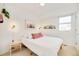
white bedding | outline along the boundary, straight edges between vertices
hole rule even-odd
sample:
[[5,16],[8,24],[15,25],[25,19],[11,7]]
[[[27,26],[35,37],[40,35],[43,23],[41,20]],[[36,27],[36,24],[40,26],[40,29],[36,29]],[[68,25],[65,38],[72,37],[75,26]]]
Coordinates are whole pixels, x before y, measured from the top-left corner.
[[29,39],[23,38],[22,43],[31,50],[35,53],[40,56],[57,56],[57,54],[62,44],[63,40],[59,38],[55,37],[44,36],[44,37],[36,39]]

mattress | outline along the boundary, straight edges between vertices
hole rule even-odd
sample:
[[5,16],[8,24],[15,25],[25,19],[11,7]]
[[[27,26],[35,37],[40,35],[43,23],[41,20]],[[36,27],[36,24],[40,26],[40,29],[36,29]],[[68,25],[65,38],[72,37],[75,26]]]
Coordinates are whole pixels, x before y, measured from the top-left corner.
[[22,43],[36,54],[39,56],[57,56],[57,54],[63,42],[64,41],[60,38],[54,37],[45,36],[37,39],[28,39],[24,38],[22,39]]

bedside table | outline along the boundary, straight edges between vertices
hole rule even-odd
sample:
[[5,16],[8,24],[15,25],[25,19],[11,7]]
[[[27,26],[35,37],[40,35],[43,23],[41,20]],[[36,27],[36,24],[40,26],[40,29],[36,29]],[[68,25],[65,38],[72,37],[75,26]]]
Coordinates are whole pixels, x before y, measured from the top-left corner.
[[21,42],[22,41],[15,41],[11,43],[10,46],[10,56],[12,53],[13,52],[18,50],[21,51],[21,45],[22,47]]

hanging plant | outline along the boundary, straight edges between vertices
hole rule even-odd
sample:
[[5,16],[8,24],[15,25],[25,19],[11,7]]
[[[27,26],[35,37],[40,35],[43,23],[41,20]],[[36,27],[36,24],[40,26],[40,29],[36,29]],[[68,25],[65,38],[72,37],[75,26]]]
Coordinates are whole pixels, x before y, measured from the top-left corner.
[[7,17],[9,20],[10,16],[10,15],[8,11],[4,8],[3,7],[2,12],[6,18]]

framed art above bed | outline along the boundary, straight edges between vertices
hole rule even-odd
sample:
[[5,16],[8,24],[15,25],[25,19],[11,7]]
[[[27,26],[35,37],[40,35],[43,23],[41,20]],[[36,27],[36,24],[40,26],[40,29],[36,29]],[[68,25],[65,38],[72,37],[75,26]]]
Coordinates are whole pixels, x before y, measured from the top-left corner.
[[45,28],[43,29],[56,29],[55,25],[47,25],[43,27]]
[[35,28],[34,24],[27,24],[27,28]]

